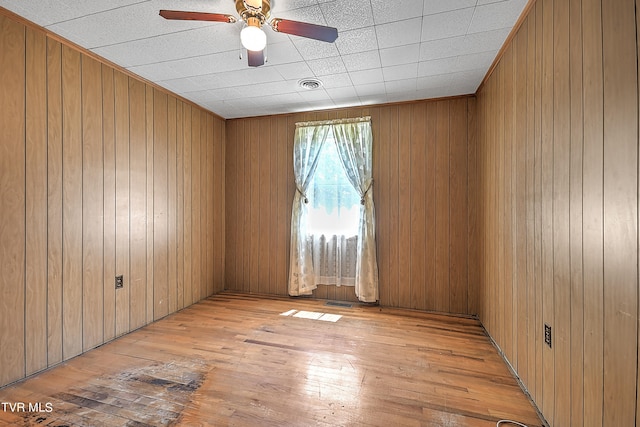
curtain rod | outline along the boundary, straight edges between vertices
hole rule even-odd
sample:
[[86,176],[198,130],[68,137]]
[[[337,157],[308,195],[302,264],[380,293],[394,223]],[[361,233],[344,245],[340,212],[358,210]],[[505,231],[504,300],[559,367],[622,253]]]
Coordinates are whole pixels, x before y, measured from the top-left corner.
[[315,121],[299,122],[295,123],[296,127],[301,127],[316,126],[338,124],[355,123],[362,122],[371,121],[371,116],[365,116],[363,117],[353,118],[337,119],[329,120]]

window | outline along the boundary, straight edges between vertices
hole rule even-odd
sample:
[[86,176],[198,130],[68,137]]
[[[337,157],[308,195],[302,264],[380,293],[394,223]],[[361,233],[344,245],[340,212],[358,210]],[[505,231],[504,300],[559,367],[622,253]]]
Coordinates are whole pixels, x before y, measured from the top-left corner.
[[300,122],[295,125],[293,167],[296,189],[292,207],[289,286],[289,294],[293,296],[311,295],[318,284],[346,285],[355,286],[355,294],[361,301],[374,302],[378,300],[378,278],[375,239],[375,216],[372,190],[372,135],[370,117],[339,119],[320,122]]
[[323,235],[327,238],[334,236],[357,237],[360,215],[360,197],[348,179],[340,160],[336,145],[330,133],[320,152],[316,171],[310,183],[308,194],[309,201],[307,230],[308,234],[319,237]]

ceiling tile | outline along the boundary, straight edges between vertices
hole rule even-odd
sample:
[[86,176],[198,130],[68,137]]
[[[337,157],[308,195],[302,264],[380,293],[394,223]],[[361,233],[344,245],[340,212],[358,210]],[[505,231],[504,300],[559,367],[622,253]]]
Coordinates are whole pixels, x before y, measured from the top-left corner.
[[[416,91],[416,95],[421,99],[439,98],[443,97],[452,96],[449,87],[432,88],[424,89]],[[454,94],[458,95],[461,93],[456,93]]]
[[474,8],[466,8],[437,14],[424,16],[422,24],[422,32],[421,41],[435,40],[450,37],[465,35],[468,29],[474,15]]
[[338,73],[343,73],[347,71],[340,57],[336,55],[336,57],[313,60],[307,62],[313,73],[318,77]]
[[341,55],[369,51],[378,49],[378,46],[376,38],[376,33],[373,27],[366,28],[348,31],[340,32],[335,44]]
[[382,66],[385,67],[410,63],[416,63],[419,61],[420,53],[420,44],[412,44],[403,46],[380,50],[380,55]]
[[307,63],[302,61],[283,64],[273,66],[280,74],[283,78],[287,80],[304,78],[305,77],[309,77],[313,75],[313,73]]
[[372,96],[379,95],[386,97],[386,87],[384,82],[380,82],[376,83],[361,84],[357,83],[354,87],[359,97],[368,97]]
[[460,50],[460,46],[464,45],[464,36],[460,36],[456,37],[452,37],[422,42],[420,45],[419,61],[425,61],[450,57],[457,56],[457,51]]
[[423,0],[398,0],[394,1],[384,0],[370,0],[375,24],[381,24],[413,18],[422,16],[423,4]]
[[412,78],[410,79],[406,79],[393,81],[389,81],[385,82],[385,85],[387,94],[402,92],[409,92],[417,90],[417,78]]
[[320,25],[327,25],[327,22],[323,13],[319,5],[315,4],[317,2],[313,2],[311,6],[305,7],[293,8],[289,9],[280,7],[279,2],[274,2],[274,5],[271,14],[273,18],[279,18],[314,23]]
[[451,74],[447,74],[433,75],[432,76],[420,77],[417,80],[417,90],[436,88],[445,87],[449,86],[452,80]]
[[449,70],[453,72],[465,71],[477,68],[483,68],[487,69],[492,63],[497,53],[496,51],[490,51],[488,52],[484,52],[466,55],[462,55],[458,57],[456,64]]
[[381,49],[420,42],[422,27],[422,18],[414,18],[376,26],[375,28],[379,46]]
[[356,71],[349,73],[351,78],[355,85],[362,85],[374,83],[380,83],[384,81],[384,77],[381,68],[375,68],[375,69]]
[[418,67],[418,63],[409,64],[387,67],[382,68],[385,81],[401,80],[413,78],[417,78]]
[[323,14],[326,19],[328,25],[336,28],[341,32],[354,29],[369,27],[374,25],[373,14],[372,9],[367,5],[363,6],[363,3],[354,1],[342,2],[330,1],[320,5]]
[[[265,50],[265,56],[266,64],[270,66],[302,61],[302,57],[293,43],[288,39],[283,42],[277,43],[269,43]],[[247,51],[243,51],[244,54]]]
[[345,66],[348,71],[356,71],[382,67],[381,66],[380,56],[378,50],[345,55],[342,56]]
[[322,76],[320,80],[321,80],[325,89],[339,88],[343,87],[352,86],[352,82],[349,73],[337,73],[335,74],[331,74]]
[[325,89],[307,90],[306,89],[298,92],[301,98],[306,102],[326,101],[324,102],[330,101],[330,98],[328,94]]
[[313,40],[300,37],[292,36],[292,40],[297,50],[304,60],[311,60],[339,56],[340,53],[337,49],[336,45],[320,41]]
[[502,2],[483,5],[477,7],[472,21],[468,31],[469,33],[473,33],[511,27],[515,24],[528,0],[507,0]]
[[449,58],[446,58],[420,62],[418,68],[418,77],[437,75],[442,74],[449,73],[453,67],[457,65],[458,61],[457,57],[453,57]]
[[176,93],[197,91],[203,89],[203,87],[194,82],[191,78],[176,78],[178,79],[173,79],[158,81],[162,86]]
[[476,6],[476,0],[449,0],[445,1],[439,0],[424,0],[423,15],[428,15],[440,13],[454,10],[467,8]]
[[345,87],[347,88],[342,88],[326,89],[327,94],[334,100],[342,100],[357,97],[357,93],[353,87]]

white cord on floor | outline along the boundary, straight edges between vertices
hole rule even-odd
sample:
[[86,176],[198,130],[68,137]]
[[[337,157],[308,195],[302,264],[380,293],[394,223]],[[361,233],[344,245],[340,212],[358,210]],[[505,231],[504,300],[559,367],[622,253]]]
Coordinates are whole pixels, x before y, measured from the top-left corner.
[[496,427],[498,427],[502,424],[504,423],[513,424],[522,427],[529,427],[524,424],[511,420],[501,420],[497,422]]

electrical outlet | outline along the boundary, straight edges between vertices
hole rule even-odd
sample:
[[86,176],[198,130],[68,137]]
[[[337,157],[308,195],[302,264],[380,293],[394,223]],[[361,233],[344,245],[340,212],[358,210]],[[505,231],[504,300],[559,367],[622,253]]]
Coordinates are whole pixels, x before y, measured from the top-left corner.
[[545,343],[550,347],[548,348],[552,348],[552,331],[551,326],[545,323],[544,326],[544,339]]
[[119,275],[115,277],[115,288],[118,289],[123,288],[124,284],[124,282],[123,275]]

